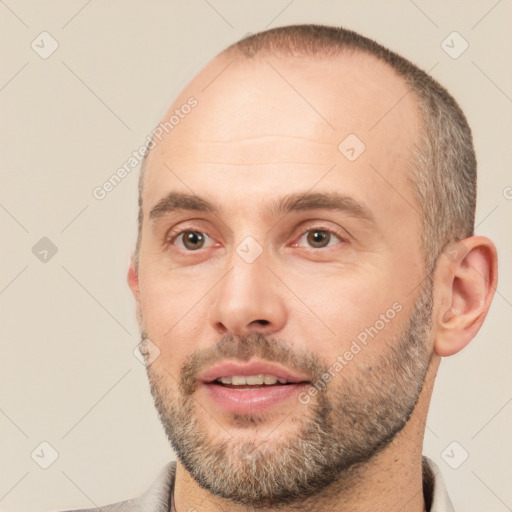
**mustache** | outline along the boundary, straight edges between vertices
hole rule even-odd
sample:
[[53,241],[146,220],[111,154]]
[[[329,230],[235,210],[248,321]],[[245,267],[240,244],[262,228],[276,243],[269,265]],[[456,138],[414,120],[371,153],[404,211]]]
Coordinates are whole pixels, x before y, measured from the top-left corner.
[[195,390],[198,382],[197,376],[201,372],[217,363],[227,359],[233,359],[242,362],[246,362],[253,358],[257,358],[264,361],[281,364],[289,370],[310,376],[311,381],[316,380],[327,371],[327,366],[315,355],[306,351],[292,348],[289,342],[259,333],[255,333],[247,336],[240,336],[226,335],[211,347],[192,353],[181,367],[179,385],[183,395],[187,396],[192,394]]

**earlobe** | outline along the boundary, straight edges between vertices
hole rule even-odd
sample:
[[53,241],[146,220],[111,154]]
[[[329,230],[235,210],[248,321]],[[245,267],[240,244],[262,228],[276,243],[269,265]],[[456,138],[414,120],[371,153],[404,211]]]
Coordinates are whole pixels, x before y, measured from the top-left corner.
[[127,274],[127,281],[130,288],[135,299],[136,305],[136,316],[139,327],[139,329],[142,329],[142,314],[140,302],[140,285],[139,280],[138,271],[136,267],[133,255],[132,255],[129,266]]
[[138,272],[135,263],[133,255],[132,255],[129,266],[127,276],[127,282],[137,302],[139,298],[139,281]]
[[434,317],[434,325],[435,335],[434,348],[436,353],[441,356],[448,356],[456,353],[463,349],[475,336],[479,330],[488,312],[496,288],[497,278],[497,257],[495,245],[486,237],[474,236],[449,245],[440,257],[436,270],[435,281],[435,299],[438,305]]

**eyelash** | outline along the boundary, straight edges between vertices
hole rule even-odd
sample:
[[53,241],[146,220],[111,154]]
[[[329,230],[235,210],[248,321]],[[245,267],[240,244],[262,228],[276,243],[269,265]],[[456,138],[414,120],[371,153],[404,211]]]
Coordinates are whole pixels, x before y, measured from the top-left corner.
[[[207,235],[211,240],[215,238],[207,232],[202,229],[191,226],[180,230],[175,232],[171,231],[168,236],[166,245],[171,246],[179,237],[185,233],[190,232],[198,232],[202,234]],[[337,238],[339,242],[347,242],[347,238],[343,235],[335,230],[326,228],[321,226],[314,226],[301,232],[300,236],[294,238],[299,240],[305,235],[310,232],[317,231],[321,231],[333,235]],[[316,248],[312,247],[308,247],[308,249],[317,251],[323,249],[327,249],[331,246],[328,245],[327,247]],[[191,253],[195,252],[199,252],[201,249],[196,250],[196,251],[184,249],[180,249],[180,250]],[[297,248],[297,243],[294,243],[293,246]]]

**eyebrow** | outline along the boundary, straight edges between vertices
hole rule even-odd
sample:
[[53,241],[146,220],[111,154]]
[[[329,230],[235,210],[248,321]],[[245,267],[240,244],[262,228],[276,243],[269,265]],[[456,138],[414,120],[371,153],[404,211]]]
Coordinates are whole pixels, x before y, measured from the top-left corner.
[[[289,194],[278,199],[270,201],[267,212],[272,216],[284,215],[292,212],[323,209],[342,212],[371,223],[375,223],[374,216],[367,206],[350,196],[333,192],[312,193],[306,192]],[[149,216],[151,220],[156,220],[168,213],[181,210],[218,214],[221,210],[205,199],[197,195],[193,194],[172,191],[160,200],[151,210]]]
[[150,219],[155,220],[166,214],[179,210],[185,210],[209,213],[218,213],[218,210],[210,203],[206,200],[196,195],[192,194],[177,192],[170,192],[157,203],[151,210],[149,215]]

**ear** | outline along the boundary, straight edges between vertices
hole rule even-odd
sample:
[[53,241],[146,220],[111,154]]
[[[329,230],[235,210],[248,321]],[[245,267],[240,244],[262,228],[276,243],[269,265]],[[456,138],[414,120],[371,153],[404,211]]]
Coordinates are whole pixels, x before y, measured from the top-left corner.
[[451,244],[445,249],[439,259],[434,278],[434,293],[436,306],[434,310],[433,325],[435,334],[434,345],[435,352],[441,356],[448,356],[456,353],[465,347],[475,336],[479,330],[488,312],[497,285],[497,255],[495,246],[489,239],[479,236],[474,236]]
[[134,255],[132,255],[130,259],[129,270],[128,268],[127,279],[128,284],[136,300],[140,299],[139,298],[139,281],[138,272],[135,264]]
[[127,275],[127,279],[128,285],[131,290],[136,302],[136,310],[137,320],[140,327],[141,323],[141,319],[140,296],[140,287],[139,280],[138,271],[136,267],[133,254],[130,259],[130,262]]

